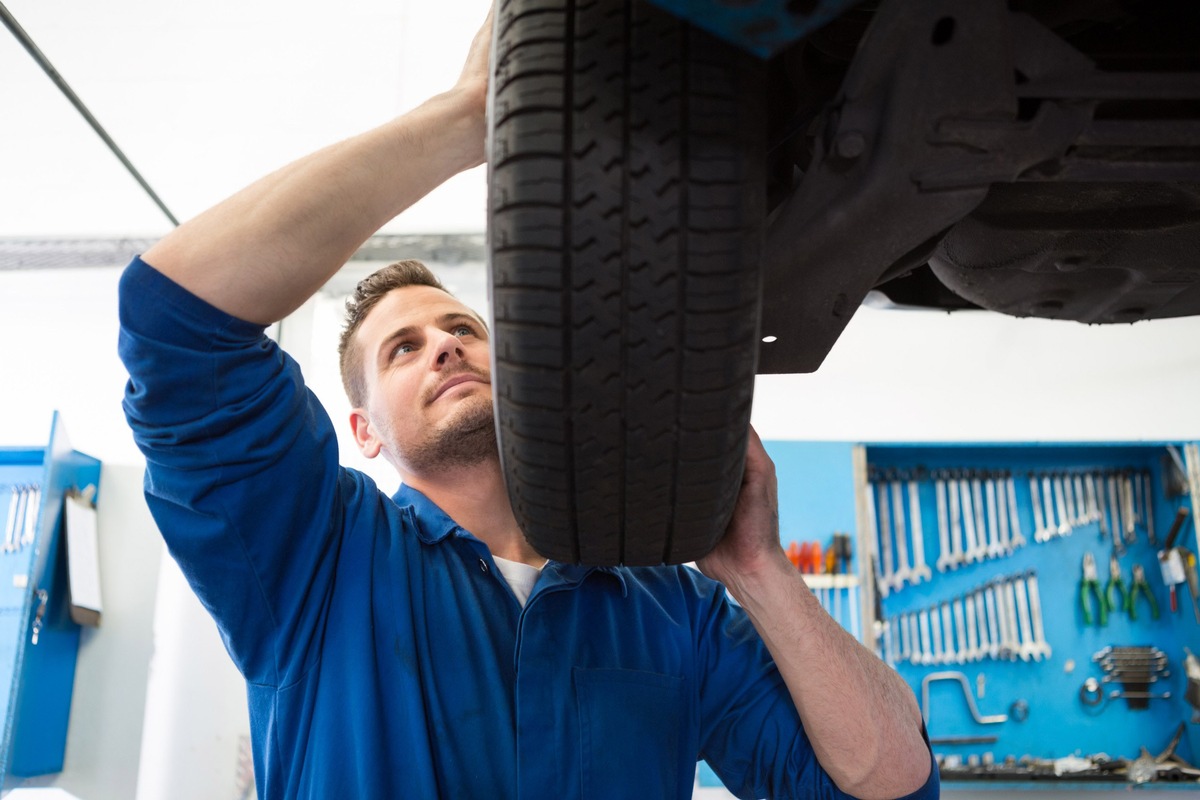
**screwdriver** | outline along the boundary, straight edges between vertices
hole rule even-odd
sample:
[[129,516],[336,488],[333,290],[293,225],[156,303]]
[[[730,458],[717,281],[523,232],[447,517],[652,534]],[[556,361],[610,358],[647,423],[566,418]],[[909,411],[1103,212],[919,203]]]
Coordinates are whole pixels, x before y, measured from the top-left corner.
[[[1185,565],[1184,553],[1174,548],[1174,544],[1189,514],[1189,509],[1181,506],[1177,511],[1167,537],[1164,549],[1158,552],[1158,558],[1164,583],[1169,589],[1169,603],[1172,614],[1178,611],[1177,584],[1187,581],[1188,575]],[[1189,585],[1195,607],[1196,600],[1196,590]],[[1200,610],[1194,609],[1200,616]]]

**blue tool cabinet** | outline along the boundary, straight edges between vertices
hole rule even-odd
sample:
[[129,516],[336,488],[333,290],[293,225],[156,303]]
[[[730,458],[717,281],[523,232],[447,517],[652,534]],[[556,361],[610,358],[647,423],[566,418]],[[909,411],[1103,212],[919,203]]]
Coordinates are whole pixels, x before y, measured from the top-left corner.
[[[1173,612],[1157,556],[1179,508],[1190,511],[1174,543],[1196,554],[1199,548],[1192,505],[1198,474],[1189,488],[1186,463],[1176,467],[1171,452],[1187,463],[1184,443],[886,444],[766,442],[776,464],[780,486],[782,541],[827,537],[835,530],[857,530],[854,565],[861,594],[862,620],[851,631],[892,665],[921,699],[947,788],[1012,790],[1016,788],[1114,789],[1128,783],[1128,768],[1143,751],[1158,757],[1183,725],[1174,754],[1195,767],[1200,761],[1200,726],[1187,699],[1186,652],[1200,656],[1200,627],[1187,583],[1177,586],[1177,610]],[[946,514],[949,518],[949,475],[967,483],[969,499],[981,498],[983,529],[992,535],[999,526],[1000,506],[1014,511],[1026,543],[1006,551],[997,539],[990,555],[938,570],[944,526],[939,523],[937,478],[946,482]],[[1154,618],[1148,601],[1139,595],[1133,620],[1124,607],[1110,611],[1101,626],[1094,593],[1089,595],[1090,622],[1086,621],[1081,595],[1084,556],[1093,555],[1100,592],[1106,594],[1114,548],[1110,518],[1120,517],[1121,552],[1117,559],[1126,592],[1131,588],[1133,566],[1140,565],[1160,613]],[[929,578],[882,590],[881,489],[887,494],[892,567],[899,566],[895,499],[900,499],[908,563],[912,564],[914,524],[919,525]],[[1171,758],[1142,788],[1196,790],[1200,785]],[[927,612],[950,624],[956,653],[962,639],[963,661],[946,647],[933,648],[932,629],[923,647],[920,617]],[[1033,478],[1037,481],[1039,506],[1046,488],[1056,531],[1044,541],[1035,541]],[[1005,657],[1003,645],[989,654],[977,632],[1001,625],[1011,610],[1013,654]],[[1029,592],[1032,581],[1041,604],[1041,633],[1049,653],[1037,653]],[[1068,533],[1058,533],[1060,507],[1073,522]],[[1086,485],[1113,477],[1115,493]],[[925,650],[940,650],[942,663],[925,663]],[[953,675],[925,684],[928,677],[961,672],[966,685]],[[1094,511],[1104,503],[1105,536]],[[1091,768],[1071,764],[1072,756],[1090,759]],[[974,629],[967,622],[968,598],[976,616]],[[1158,543],[1149,542],[1147,507]],[[964,508],[960,502],[960,533],[965,547]],[[818,575],[809,585],[816,591],[828,578]],[[993,602],[1009,607],[995,609],[996,621],[987,619]],[[906,626],[913,620],[916,652]],[[1134,516],[1132,538],[1124,524]]]
[[0,448],[0,525],[4,525],[0,550],[0,706],[4,711],[4,725],[0,745],[0,791],[16,778],[62,771],[80,628],[70,619],[67,571],[62,519],[65,492],[100,486],[100,461],[71,450],[60,418],[55,414],[49,442],[45,448]]

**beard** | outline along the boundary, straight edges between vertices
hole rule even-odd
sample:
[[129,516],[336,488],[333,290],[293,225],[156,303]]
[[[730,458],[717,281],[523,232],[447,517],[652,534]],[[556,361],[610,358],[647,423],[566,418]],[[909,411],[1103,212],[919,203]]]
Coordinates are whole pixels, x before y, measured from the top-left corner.
[[421,438],[404,449],[403,456],[408,468],[417,474],[426,475],[448,472],[459,468],[476,466],[490,459],[498,459],[498,449],[491,398],[477,396],[463,399],[454,413],[439,426],[427,428]]

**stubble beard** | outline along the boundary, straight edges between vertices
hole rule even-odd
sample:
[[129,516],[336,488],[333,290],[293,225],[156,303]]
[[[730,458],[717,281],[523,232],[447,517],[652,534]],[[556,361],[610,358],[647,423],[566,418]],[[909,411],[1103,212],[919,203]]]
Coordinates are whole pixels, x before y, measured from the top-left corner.
[[422,438],[405,449],[404,456],[409,468],[417,474],[431,475],[479,465],[486,461],[498,459],[498,449],[492,404],[489,398],[476,396],[464,399],[451,417],[443,425],[428,428]]

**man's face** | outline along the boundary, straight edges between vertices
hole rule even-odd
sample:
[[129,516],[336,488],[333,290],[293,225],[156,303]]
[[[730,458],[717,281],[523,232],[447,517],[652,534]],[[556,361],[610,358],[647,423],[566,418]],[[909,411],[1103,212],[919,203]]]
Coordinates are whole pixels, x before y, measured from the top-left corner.
[[470,466],[496,454],[490,374],[488,333],[478,316],[452,296],[431,286],[411,286],[389,292],[370,312],[355,335],[361,351],[367,394],[366,407],[353,410],[352,422],[361,451],[370,458],[382,452],[403,474],[426,475],[457,466]]

